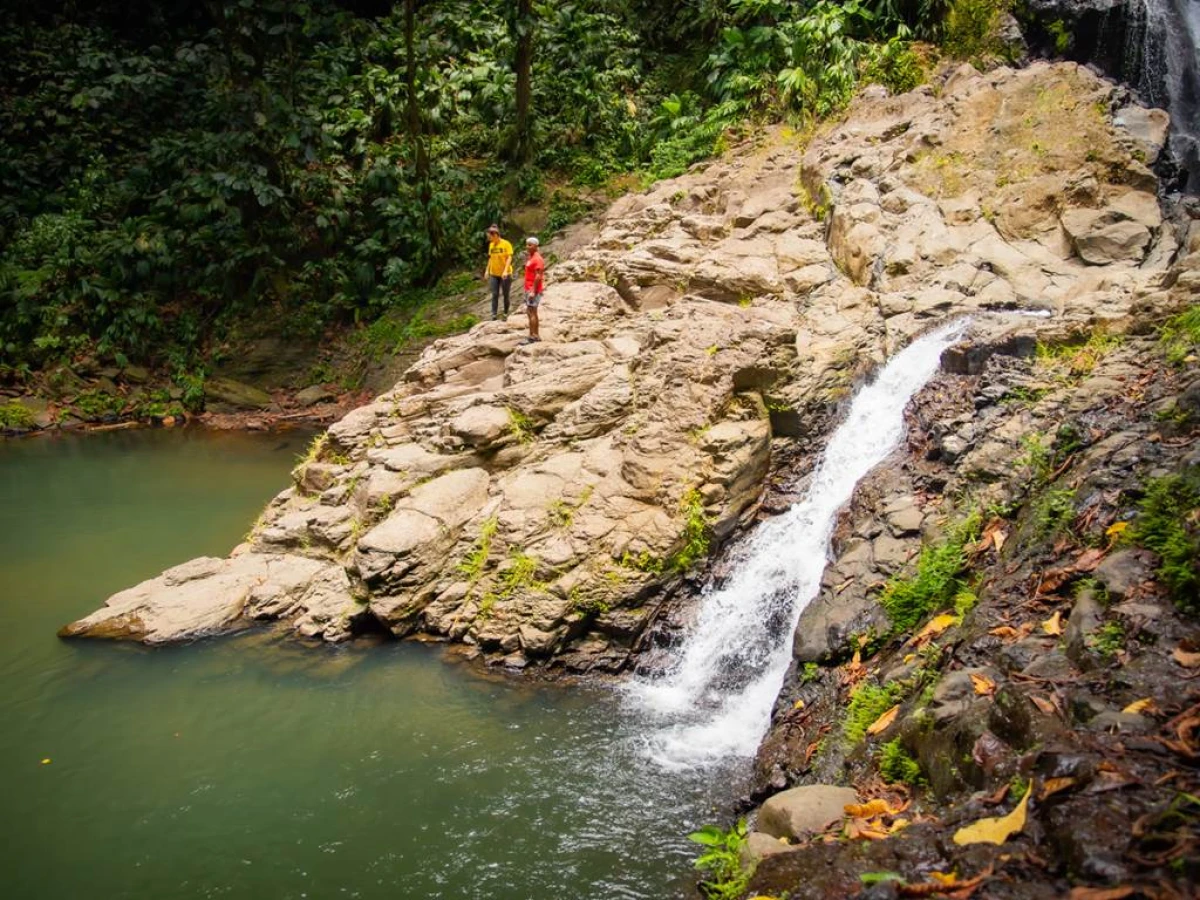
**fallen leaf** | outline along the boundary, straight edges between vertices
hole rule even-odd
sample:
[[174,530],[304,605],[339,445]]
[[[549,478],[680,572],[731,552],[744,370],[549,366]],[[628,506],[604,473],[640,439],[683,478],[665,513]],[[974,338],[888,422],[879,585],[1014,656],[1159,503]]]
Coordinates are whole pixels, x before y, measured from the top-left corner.
[[846,823],[845,832],[847,839],[854,840],[884,840],[889,836],[887,831],[880,828],[871,827],[870,823],[860,818],[853,818]]
[[888,728],[896,720],[900,707],[898,703],[878,717],[878,719],[867,728],[866,735],[873,736],[879,734]]
[[889,829],[889,833],[895,833],[907,827],[911,824],[909,820],[904,818],[896,818],[893,822]]
[[931,878],[943,885],[950,886],[957,885],[959,881],[957,874],[953,873],[945,874],[937,871],[929,872]]
[[1025,826],[1027,815],[1027,808],[1031,791],[1027,790],[1019,803],[1008,815],[1001,817],[990,817],[981,819],[958,830],[953,837],[953,842],[959,846],[979,843],[1002,844],[1011,836],[1021,832]]
[[1083,573],[1093,571],[1103,560],[1106,554],[1106,550],[1098,548],[1089,548],[1081,553],[1072,565],[1076,572]]
[[996,683],[985,675],[977,673],[971,673],[970,677],[975,693],[982,696],[991,696],[995,694],[996,688]]
[[1126,521],[1119,521],[1114,523],[1105,530],[1105,536],[1111,539],[1115,539],[1122,535],[1128,528],[1130,523]]
[[1186,668],[1196,668],[1200,667],[1200,652],[1190,652],[1185,650],[1181,647],[1177,647],[1172,654],[1173,659],[1179,664]]
[[1019,632],[1015,628],[1005,625],[1007,626],[999,626],[988,631],[989,635],[1005,638],[1016,638],[1019,636]]
[[998,529],[992,535],[993,546],[994,544],[997,553],[1000,553],[1007,539],[1008,533],[1002,530]]
[[1004,783],[994,792],[986,797],[982,798],[981,802],[989,806],[994,806],[1004,801],[1011,787],[1010,783]]
[[952,614],[941,614],[932,619],[914,638],[914,643],[919,644],[939,635],[951,626],[958,623],[958,617]]
[[887,800],[880,798],[870,800],[864,804],[849,804],[844,807],[844,814],[854,818],[867,819],[877,816],[884,815],[893,816],[904,810],[892,807]]
[[1152,713],[1158,711],[1152,698],[1144,698],[1128,704],[1121,712],[1137,714],[1144,712],[1148,712]]
[[1061,612],[1057,611],[1049,618],[1041,623],[1041,627],[1044,632],[1049,635],[1058,636],[1063,634],[1063,630],[1061,622]]
[[805,706],[805,702],[801,699],[794,702],[793,710],[802,710]]
[[1038,800],[1041,800],[1072,787],[1077,783],[1077,779],[1073,777],[1060,777],[1047,779],[1044,783]]
[[1057,712],[1057,708],[1054,703],[1050,700],[1041,696],[1030,694],[1029,698],[1038,708],[1042,712],[1047,715],[1053,715]]

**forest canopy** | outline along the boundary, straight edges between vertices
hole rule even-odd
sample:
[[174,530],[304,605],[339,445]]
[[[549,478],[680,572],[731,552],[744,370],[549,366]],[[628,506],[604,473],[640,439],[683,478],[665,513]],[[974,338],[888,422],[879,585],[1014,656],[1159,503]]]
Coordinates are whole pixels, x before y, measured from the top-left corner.
[[[268,309],[284,328],[314,335],[332,323],[370,321],[480,252],[483,229],[519,202],[549,204],[553,228],[578,211],[575,193],[632,172],[637,183],[677,174],[719,148],[730,129],[752,120],[823,117],[843,106],[864,78],[904,91],[922,80],[922,58],[912,38],[936,39],[946,14],[938,0],[778,2],[774,0],[583,0],[564,2],[253,0],[159,3],[131,1],[37,5],[0,15],[0,366],[33,368],[83,355],[184,366],[233,321]],[[997,16],[1001,0],[958,0],[957,4]]]

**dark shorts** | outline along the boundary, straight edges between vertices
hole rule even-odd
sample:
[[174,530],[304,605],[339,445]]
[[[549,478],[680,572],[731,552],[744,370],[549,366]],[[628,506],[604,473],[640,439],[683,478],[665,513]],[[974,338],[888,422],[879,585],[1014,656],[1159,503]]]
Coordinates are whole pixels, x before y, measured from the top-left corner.
[[536,308],[540,305],[543,295],[541,292],[536,294],[525,294],[525,303],[528,308]]

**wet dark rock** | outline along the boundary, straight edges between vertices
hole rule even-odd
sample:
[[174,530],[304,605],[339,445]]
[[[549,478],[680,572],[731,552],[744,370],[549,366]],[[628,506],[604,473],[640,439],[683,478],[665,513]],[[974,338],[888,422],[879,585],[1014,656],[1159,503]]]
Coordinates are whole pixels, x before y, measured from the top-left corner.
[[1055,646],[1057,640],[1047,637],[1030,636],[1003,647],[997,655],[998,663],[1005,672],[1022,671],[1036,660],[1042,657]]
[[1084,590],[1079,594],[1073,607],[1064,632],[1065,650],[1067,656],[1075,665],[1085,669],[1092,665],[1088,638],[1099,628],[1104,616],[1104,609],[1092,590]]
[[1108,710],[1097,715],[1087,724],[1092,731],[1114,734],[1149,734],[1155,727],[1155,723],[1146,717],[1139,714],[1112,710]]
[[1070,659],[1060,650],[1056,649],[1035,659],[1022,670],[1022,674],[1030,677],[1054,681],[1065,681],[1071,679],[1076,673]]
[[1121,601],[1152,576],[1152,565],[1146,551],[1133,548],[1125,548],[1112,553],[1104,559],[1094,572],[1094,576],[1113,601]]

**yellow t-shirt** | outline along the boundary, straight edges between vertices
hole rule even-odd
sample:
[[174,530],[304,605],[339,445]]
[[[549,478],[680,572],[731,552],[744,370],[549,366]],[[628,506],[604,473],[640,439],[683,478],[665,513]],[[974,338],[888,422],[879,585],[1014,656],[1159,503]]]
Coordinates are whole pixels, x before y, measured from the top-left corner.
[[513,251],[511,243],[503,239],[493,242],[489,242],[488,249],[489,256],[487,270],[489,275],[504,277],[510,277],[513,273],[512,259]]

